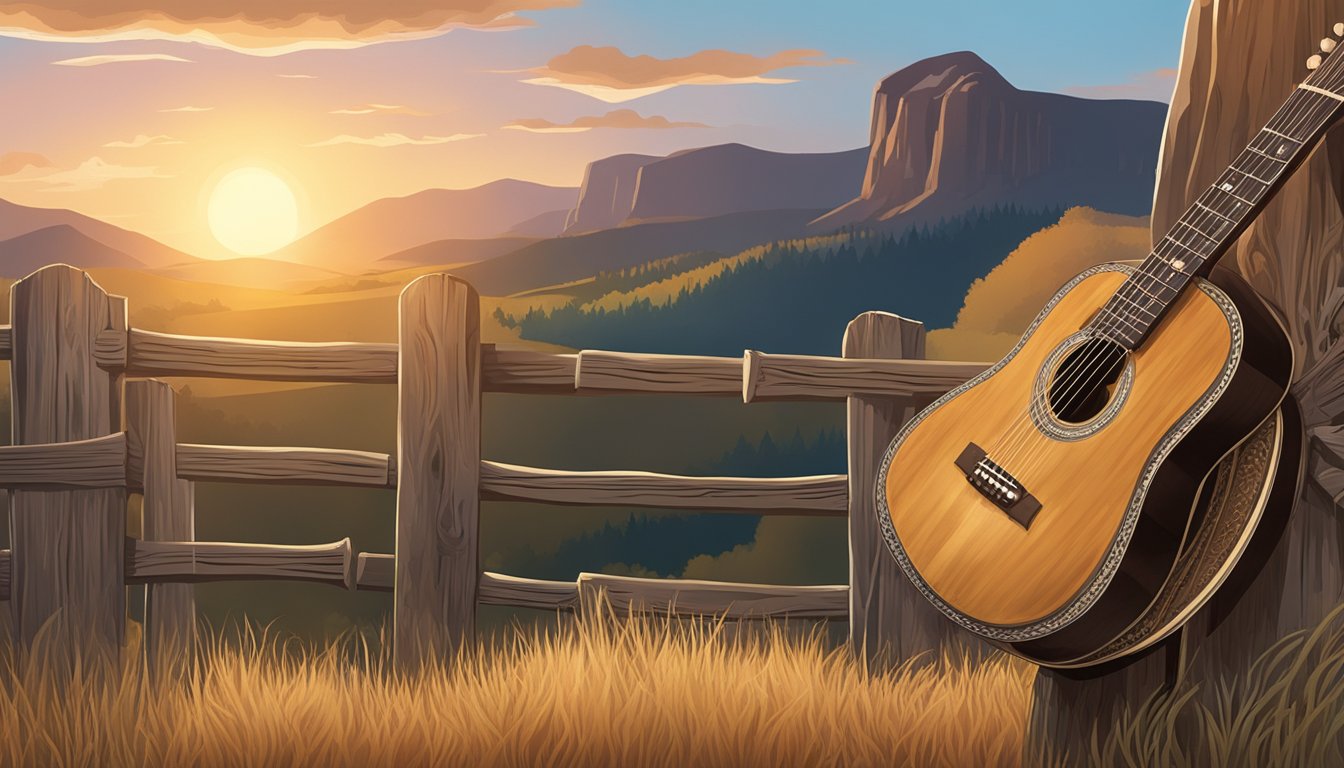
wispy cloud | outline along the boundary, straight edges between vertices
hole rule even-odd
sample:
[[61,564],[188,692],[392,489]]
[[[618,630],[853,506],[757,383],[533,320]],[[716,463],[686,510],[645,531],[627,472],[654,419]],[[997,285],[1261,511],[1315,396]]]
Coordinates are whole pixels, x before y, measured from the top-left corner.
[[1175,86],[1178,73],[1175,68],[1162,68],[1131,75],[1127,81],[1123,83],[1068,87],[1063,91],[1070,95],[1096,99],[1131,99],[1170,102]]
[[346,115],[362,115],[377,114],[419,116],[425,116],[429,113],[403,105],[395,105],[371,103],[354,107],[332,110],[329,114]]
[[28,168],[45,168],[53,165],[49,159],[39,153],[14,151],[0,154],[0,176],[8,176],[21,172]]
[[351,144],[385,148],[406,145],[433,145],[478,138],[485,134],[455,134],[448,136],[424,136],[417,138],[398,133],[385,133],[369,137],[360,137],[347,134],[343,134],[318,142],[304,145],[308,147],[319,147]]
[[661,115],[643,116],[628,108],[610,111],[603,115],[583,116],[567,123],[557,123],[541,118],[531,118],[515,120],[503,127],[507,129],[528,131],[538,133],[572,133],[589,131],[596,128],[619,129],[662,129],[685,128],[710,128],[705,123],[673,121]]
[[421,39],[441,35],[455,28],[504,29],[531,26],[533,22],[517,13],[578,5],[578,0],[384,0],[373,4],[367,0],[274,0],[240,3],[221,0],[48,0],[0,4],[0,28],[5,36],[61,42],[100,42],[142,40],[186,41],[261,55],[279,55],[299,50],[352,48],[385,41]]
[[190,60],[167,54],[103,54],[59,60],[51,63],[60,66],[85,67],[99,66],[110,64],[155,61],[183,63],[192,63]]
[[112,181],[139,179],[154,179],[171,178],[171,176],[160,172],[157,167],[141,166],[127,166],[109,163],[98,157],[92,157],[72,169],[28,177],[22,180],[39,182],[48,185],[50,191],[84,191],[99,188]]
[[661,59],[647,55],[631,56],[614,47],[585,46],[576,47],[548,61],[545,65],[524,71],[534,76],[522,82],[572,90],[609,103],[624,102],[684,85],[775,84],[793,83],[796,79],[767,76],[781,69],[824,66],[851,63],[847,59],[827,58],[822,51],[802,49],[785,50],[768,56],[759,56],[723,50],[705,50],[683,57]]
[[158,112],[163,113],[194,113],[211,111],[215,107],[185,105],[180,107],[160,109]]
[[283,73],[281,74],[277,74],[277,77],[293,79],[316,79],[317,75],[298,73]]
[[140,134],[129,140],[108,142],[102,146],[106,148],[140,148],[153,145],[154,146],[179,145],[186,143],[181,140],[165,135],[158,135],[152,136],[144,134]]

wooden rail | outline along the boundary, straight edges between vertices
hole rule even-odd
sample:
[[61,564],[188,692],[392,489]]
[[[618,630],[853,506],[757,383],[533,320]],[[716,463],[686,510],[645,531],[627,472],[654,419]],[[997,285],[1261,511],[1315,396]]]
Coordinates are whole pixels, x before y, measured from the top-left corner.
[[[500,349],[491,344],[481,344],[481,385],[484,392],[535,394],[664,394],[741,397],[744,402],[771,401],[842,400],[850,396],[938,396],[986,369],[985,363],[895,359],[862,359],[746,352],[742,358],[647,354],[591,350],[570,354]],[[96,351],[100,364],[124,363],[127,376],[190,376],[260,380],[358,383],[396,383],[398,371],[397,344],[297,342],[188,336],[132,329],[123,333],[111,331],[98,335]],[[12,335],[7,327],[0,327],[0,360],[12,357]]]
[[552,504],[629,506],[723,510],[759,514],[808,514],[843,516],[847,510],[847,482],[844,474],[781,478],[701,477],[671,475],[637,471],[564,471],[532,468],[483,460],[480,472],[482,499],[532,501]]
[[186,336],[132,329],[128,332],[127,374],[133,376],[191,376],[264,380],[362,383],[395,383],[397,376],[397,344],[292,342]]
[[126,435],[120,432],[107,436],[71,442],[0,446],[0,488],[108,488],[121,487],[126,484]]
[[395,466],[389,455],[362,451],[310,448],[225,446],[178,443],[177,448],[178,478],[199,481],[384,487],[395,487]]
[[200,542],[184,542],[127,540],[126,584],[157,583],[190,583],[241,580],[283,580],[317,582],[353,589],[355,581],[352,549],[348,538],[329,544],[305,546]]
[[[616,613],[649,612],[681,616],[723,616],[730,619],[793,618],[843,620],[848,616],[848,586],[795,586],[670,579],[651,579],[584,573],[574,582],[540,580],[486,572],[480,576],[478,603],[549,610],[575,611],[582,607],[596,607],[602,596]],[[394,557],[388,554],[360,553],[356,583],[358,590],[389,591],[393,589]]]

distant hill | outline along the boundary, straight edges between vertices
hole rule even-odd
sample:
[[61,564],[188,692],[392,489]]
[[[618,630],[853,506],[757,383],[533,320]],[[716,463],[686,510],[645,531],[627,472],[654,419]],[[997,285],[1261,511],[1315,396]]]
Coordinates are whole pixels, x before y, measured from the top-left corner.
[[572,206],[578,193],[575,188],[555,187],[509,179],[504,179],[471,189],[429,189],[405,197],[381,199],[340,217],[280,250],[266,256],[335,269],[360,269],[394,253],[435,241],[450,239],[483,239],[502,235],[539,216]]
[[1165,103],[1129,100],[1093,100],[1017,89],[974,52],[955,52],[922,60],[885,78],[875,90],[870,133],[870,153],[862,186],[853,200],[818,220],[817,228],[824,231],[848,224],[885,222],[920,223],[972,209],[1011,204],[1031,208],[1083,205],[1110,212],[1143,215],[1151,208],[1159,145],[1167,110]]
[[[142,234],[121,228],[70,210],[30,207],[0,199],[0,240],[9,240],[19,236],[54,227],[66,226],[103,245],[126,256],[143,265],[157,267],[196,261],[194,257],[165,245]],[[6,272],[13,270],[5,264]],[[68,263],[70,259],[57,259]]]
[[262,258],[238,258],[223,260],[206,260],[153,270],[158,274],[167,277],[195,282],[258,288],[294,288],[342,277],[341,273],[308,265]]
[[831,208],[851,198],[861,186],[867,154],[867,148],[827,153],[778,153],[735,143],[686,150],[664,157],[641,155],[618,155],[593,162],[588,167],[577,205],[565,225],[568,233],[591,231],[629,223],[691,218],[704,218],[749,211]]
[[803,235],[809,221],[821,213],[820,209],[804,210],[755,211],[694,220],[637,224],[577,235],[542,240],[512,252],[454,270],[456,274],[470,281],[483,294],[499,296],[590,277],[598,273],[633,266],[676,254],[697,251],[732,253],[755,244]]
[[58,224],[0,241],[0,277],[20,278],[48,264],[62,263],[81,268],[145,268],[144,263],[118,250],[108,246],[84,234],[69,224]]
[[378,268],[398,268],[407,266],[465,264],[491,259],[520,249],[536,242],[539,238],[527,237],[499,237],[487,239],[446,239],[423,244],[383,257],[378,263]]

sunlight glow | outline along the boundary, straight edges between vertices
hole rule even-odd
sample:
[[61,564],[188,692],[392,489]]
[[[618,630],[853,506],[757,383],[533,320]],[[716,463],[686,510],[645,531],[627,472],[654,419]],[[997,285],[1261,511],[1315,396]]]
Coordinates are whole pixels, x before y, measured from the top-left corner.
[[207,215],[211,232],[222,245],[238,254],[253,256],[271,252],[292,242],[298,234],[298,210],[295,195],[286,182],[270,171],[255,167],[245,167],[230,172],[221,179],[210,194]]

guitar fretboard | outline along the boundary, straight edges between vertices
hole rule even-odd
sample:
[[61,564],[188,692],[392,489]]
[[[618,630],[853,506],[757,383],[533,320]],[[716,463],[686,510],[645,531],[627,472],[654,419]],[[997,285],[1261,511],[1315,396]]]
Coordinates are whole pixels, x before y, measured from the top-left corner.
[[1344,107],[1344,57],[1334,56],[1292,94],[1227,169],[1193,202],[1133,275],[1125,281],[1091,323],[1091,327],[1130,350],[1140,346],[1193,277],[1206,275],[1318,143]]

